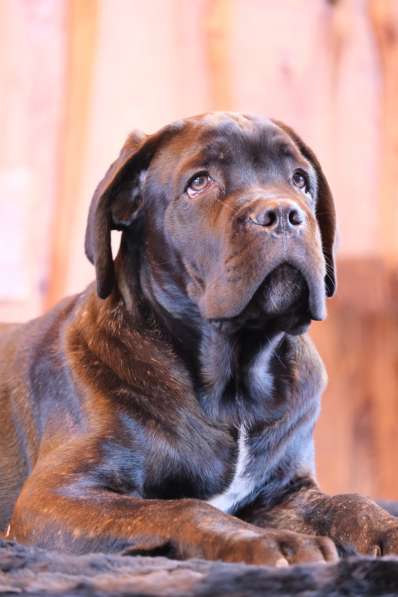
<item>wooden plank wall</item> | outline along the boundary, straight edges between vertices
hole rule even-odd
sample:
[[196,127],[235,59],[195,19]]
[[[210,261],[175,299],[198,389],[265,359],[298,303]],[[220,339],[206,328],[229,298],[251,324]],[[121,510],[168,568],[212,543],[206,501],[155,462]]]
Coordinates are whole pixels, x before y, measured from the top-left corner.
[[329,305],[329,321],[315,326],[312,333],[328,367],[330,382],[316,436],[320,483],[330,492],[354,490],[398,500],[398,480],[394,472],[398,443],[398,281],[398,4],[397,0],[152,0],[144,4],[139,0],[0,0],[0,117],[5,129],[0,139],[0,301],[0,319],[24,319],[40,313],[66,293],[79,291],[94,275],[82,252],[86,212],[93,189],[132,127],[151,131],[180,116],[216,109],[229,109],[266,114],[289,122],[311,143],[319,156],[334,191],[339,217],[339,294]]
[[66,86],[65,77],[65,63],[67,32],[65,27],[66,5],[48,0],[39,0],[35,2],[0,0],[0,218],[0,319],[18,320],[33,316],[40,312],[47,289],[49,261],[53,249],[50,236],[54,215],[55,197],[59,190],[59,181],[61,134]]
[[336,298],[329,302],[329,316],[326,322],[318,323],[313,326],[312,335],[327,367],[329,375],[329,385],[323,399],[322,414],[316,430],[317,457],[319,479],[325,490],[332,492],[357,491],[376,497],[398,498],[398,485],[396,475],[396,456],[398,452],[398,435],[396,431],[398,419],[398,281],[396,266],[392,270],[386,262],[376,258],[347,258],[339,261],[339,292]]

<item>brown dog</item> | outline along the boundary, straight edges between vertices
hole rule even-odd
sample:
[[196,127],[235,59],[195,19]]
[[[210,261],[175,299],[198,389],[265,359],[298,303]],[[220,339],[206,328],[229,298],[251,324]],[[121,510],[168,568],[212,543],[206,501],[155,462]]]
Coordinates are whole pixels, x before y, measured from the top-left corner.
[[[5,326],[0,336],[0,527],[6,536],[22,542],[76,552],[126,550],[130,553],[162,553],[182,558],[195,557],[268,564],[336,559],[336,544],[351,545],[362,554],[398,553],[398,521],[372,502],[356,495],[326,497],[317,487],[314,476],[312,433],[325,380],[324,368],[305,331],[311,320],[325,318],[325,297],[333,295],[335,284],[333,253],[335,222],[333,203],[326,179],[312,151],[285,125],[260,118],[220,113],[185,119],[149,136],[131,135],[95,193],[89,213],[86,241],[86,254],[95,265],[97,285],[63,301],[47,315],[24,325]],[[113,262],[110,238],[112,229],[123,230],[119,254]]]

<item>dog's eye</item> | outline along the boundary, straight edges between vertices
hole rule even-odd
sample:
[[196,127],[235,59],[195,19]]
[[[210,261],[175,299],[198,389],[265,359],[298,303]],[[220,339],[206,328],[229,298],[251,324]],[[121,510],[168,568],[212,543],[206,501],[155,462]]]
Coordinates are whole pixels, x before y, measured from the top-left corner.
[[296,170],[293,175],[292,180],[293,184],[299,189],[307,193],[310,189],[310,186],[308,176],[303,170]]
[[186,190],[189,196],[192,197],[205,190],[212,184],[213,180],[207,172],[202,172],[195,175],[190,181],[187,186]]

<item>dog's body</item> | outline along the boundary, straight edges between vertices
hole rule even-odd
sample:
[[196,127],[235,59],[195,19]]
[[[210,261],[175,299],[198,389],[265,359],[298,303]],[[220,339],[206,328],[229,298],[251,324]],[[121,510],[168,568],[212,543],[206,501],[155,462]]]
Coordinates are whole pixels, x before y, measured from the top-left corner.
[[[232,114],[214,114],[180,121],[149,137],[131,136],[95,193],[90,211],[85,250],[96,267],[97,282],[80,295],[65,300],[48,314],[25,325],[5,326],[0,332],[0,530],[20,541],[78,552],[93,550],[156,553],[273,564],[336,559],[334,542],[351,545],[365,553],[395,553],[398,549],[398,522],[373,503],[358,496],[326,497],[315,484],[312,433],[325,380],[324,368],[305,331],[311,319],[323,319],[325,296],[334,294],[334,210],[329,188],[315,156],[293,132],[280,123]],[[123,230],[120,252],[114,264],[110,247],[110,230]]]

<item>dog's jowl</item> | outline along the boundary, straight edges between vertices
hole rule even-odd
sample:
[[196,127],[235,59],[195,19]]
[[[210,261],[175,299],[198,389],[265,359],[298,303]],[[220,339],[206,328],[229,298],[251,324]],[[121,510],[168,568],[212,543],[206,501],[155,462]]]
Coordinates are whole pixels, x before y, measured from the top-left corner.
[[[312,320],[323,320],[326,300],[335,290],[334,256],[335,214],[329,186],[314,154],[291,129],[276,121],[229,113],[217,113],[180,120],[150,136],[133,132],[96,190],[89,211],[86,238],[86,255],[95,266],[96,282],[78,295],[66,299],[44,316],[23,325],[2,326],[0,338],[0,528],[4,535],[21,542],[78,553],[90,551],[121,551],[282,565],[297,562],[335,560],[340,545],[368,554],[398,553],[398,521],[372,502],[357,495],[325,496],[314,481],[313,430],[325,381],[323,364],[305,332]],[[120,250],[113,261],[110,234],[112,230],[122,230]]]

